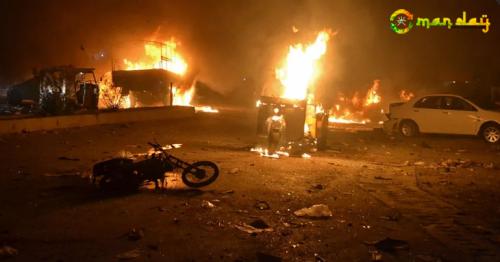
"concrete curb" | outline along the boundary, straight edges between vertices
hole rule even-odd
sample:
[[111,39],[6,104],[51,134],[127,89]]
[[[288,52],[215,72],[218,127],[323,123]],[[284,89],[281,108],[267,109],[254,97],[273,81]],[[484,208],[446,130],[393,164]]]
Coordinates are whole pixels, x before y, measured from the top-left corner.
[[155,120],[176,119],[193,117],[195,113],[194,107],[188,106],[173,106],[169,107],[149,108],[126,109],[118,111],[108,112],[101,112],[94,114],[82,114],[61,116],[39,117],[34,117],[4,120],[0,120],[0,134],[4,134],[48,130],[89,126],[96,125],[125,123],[147,121]]

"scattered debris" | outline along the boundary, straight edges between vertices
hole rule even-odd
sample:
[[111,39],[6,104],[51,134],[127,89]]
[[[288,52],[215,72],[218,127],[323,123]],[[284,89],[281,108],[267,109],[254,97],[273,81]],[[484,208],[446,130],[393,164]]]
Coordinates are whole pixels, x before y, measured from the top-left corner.
[[333,215],[331,211],[328,207],[327,205],[321,204],[317,204],[307,208],[305,208],[295,211],[294,214],[299,217],[318,218],[325,218],[332,217]]
[[312,189],[321,190],[323,190],[325,187],[321,184],[316,184],[312,186]]
[[244,223],[241,225],[235,225],[235,229],[236,228],[244,232],[251,234],[255,234],[265,232],[270,232],[274,231],[266,222],[261,219],[258,219],[249,224]]
[[270,205],[265,201],[257,201],[254,206],[256,209],[261,210],[268,210],[270,209]]
[[319,191],[325,189],[325,188],[326,187],[321,184],[314,184],[309,188],[311,189],[307,189],[306,192],[311,193]]
[[235,174],[239,173],[240,169],[239,171],[239,168],[232,168],[229,172],[229,174]]
[[318,254],[316,253],[315,252],[314,257],[316,262],[326,262],[326,259],[325,259]]
[[59,158],[58,156],[58,160],[74,161],[80,161],[80,159],[78,158],[72,158],[64,156],[60,156]]
[[134,249],[117,255],[116,258],[120,260],[130,260],[135,259],[141,256],[141,251],[138,249]]
[[458,168],[465,168],[470,169],[475,167],[479,168],[494,169],[496,165],[492,162],[488,163],[485,163],[474,161],[467,159],[461,160],[463,159],[457,159],[455,160],[451,159],[447,159],[437,164],[437,168],[441,168],[444,172],[449,172],[453,171]]
[[233,194],[234,192],[234,190],[228,190],[220,192],[220,194]]
[[203,200],[201,206],[201,207],[209,209],[214,208],[215,206],[214,204],[207,200]]
[[416,166],[424,166],[425,164],[425,162],[421,161],[416,161],[418,162],[414,162],[413,165]]
[[366,245],[373,246],[378,250],[386,252],[392,252],[396,250],[408,249],[409,245],[406,241],[389,238],[386,238],[379,241],[371,242],[365,242]]
[[261,219],[256,219],[258,220],[255,220],[251,223],[249,225],[255,228],[261,229],[265,229],[269,228],[269,226],[265,221]]
[[6,245],[5,245],[0,248],[0,258],[8,258],[13,257],[17,255],[18,255],[18,250],[10,246]]
[[374,179],[379,180],[392,180],[392,178],[387,178],[380,176],[375,176]]
[[128,233],[127,236],[127,238],[131,241],[137,241],[143,238],[144,237],[144,233],[143,229],[141,229],[131,228]]

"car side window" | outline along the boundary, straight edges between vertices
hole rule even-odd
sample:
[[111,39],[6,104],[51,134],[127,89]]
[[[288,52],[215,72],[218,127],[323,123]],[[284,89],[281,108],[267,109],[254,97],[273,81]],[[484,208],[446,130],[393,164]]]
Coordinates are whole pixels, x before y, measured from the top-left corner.
[[442,101],[442,108],[445,109],[449,110],[468,111],[477,111],[477,109],[469,103],[462,99],[455,97],[444,97]]
[[437,96],[429,96],[421,99],[414,104],[414,107],[417,108],[438,109],[440,108],[441,101],[441,97]]

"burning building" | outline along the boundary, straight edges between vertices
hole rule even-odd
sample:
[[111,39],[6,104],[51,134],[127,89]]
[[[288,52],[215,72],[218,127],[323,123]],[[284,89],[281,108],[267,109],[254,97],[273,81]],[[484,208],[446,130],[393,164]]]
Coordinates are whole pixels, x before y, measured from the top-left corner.
[[190,105],[193,93],[192,85],[195,79],[193,73],[189,72],[187,63],[177,50],[177,42],[172,39],[164,42],[152,41],[147,41],[144,45],[144,56],[136,62],[126,58],[121,60],[121,64],[124,69],[115,70],[114,67],[111,73],[106,73],[101,82],[100,108],[129,108],[151,106]]

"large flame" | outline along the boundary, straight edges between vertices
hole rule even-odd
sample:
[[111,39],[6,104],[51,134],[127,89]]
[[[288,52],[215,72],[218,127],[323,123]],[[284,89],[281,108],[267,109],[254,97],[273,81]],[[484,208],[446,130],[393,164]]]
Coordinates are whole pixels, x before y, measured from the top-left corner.
[[176,87],[173,87],[172,92],[174,96],[173,97],[173,104],[176,105],[188,106],[191,105],[191,101],[193,97],[194,91],[194,87],[192,87],[189,89],[184,91]]
[[186,73],[188,66],[186,62],[182,56],[176,50],[178,43],[173,39],[165,42],[148,42],[144,45],[145,57],[141,61],[133,62],[128,59],[123,59],[123,63],[125,64],[127,70],[156,69],[164,69],[179,75],[183,75]]
[[320,60],[327,51],[327,44],[330,38],[330,33],[326,31],[321,31],[318,34],[314,42],[305,46],[302,44],[297,44],[289,47],[289,51],[284,63],[280,68],[276,69],[276,77],[281,83],[284,89],[281,97],[291,99],[296,99],[303,100],[307,97],[308,90],[321,72],[319,64]]
[[[350,124],[356,124],[381,123],[377,117],[378,113],[385,113],[381,104],[383,99],[379,92],[380,90],[380,80],[374,80],[372,86],[367,91],[364,97],[360,96],[359,92],[355,92],[352,97],[348,97],[342,94],[338,96],[334,106],[329,111],[329,123]],[[399,97],[401,101],[408,101],[415,96],[411,91],[405,90],[401,90],[399,93]]]
[[376,106],[381,104],[382,98],[379,93],[380,85],[380,80],[374,80],[372,85],[367,91],[365,97],[360,97],[359,92],[355,92],[352,98],[342,95],[339,96],[337,102],[333,108],[331,108],[329,116],[329,122],[333,123],[350,124],[366,124],[371,122],[370,118],[366,116],[369,110],[375,110],[380,109]]
[[[122,60],[126,70],[134,70],[163,69],[169,71],[182,77],[186,74],[188,67],[187,62],[177,50],[178,42],[173,39],[163,42],[151,41],[146,42],[144,46],[144,56],[136,62],[126,58]],[[111,72],[105,74],[106,80],[100,82],[100,99],[99,104],[100,108],[127,108],[141,106],[140,104],[132,102],[133,97],[129,94],[122,94],[120,87],[116,87],[112,85],[111,76]],[[176,85],[172,87],[172,93],[173,97],[172,101],[172,105],[191,106],[195,90],[193,81],[191,87],[187,88]],[[219,111],[209,106],[198,106],[195,110],[212,113],[216,113]]]
[[375,104],[379,104],[381,101],[381,97],[378,93],[378,91],[380,84],[380,80],[374,80],[372,87],[368,90],[367,95],[366,95],[364,104],[365,106],[369,106]]

